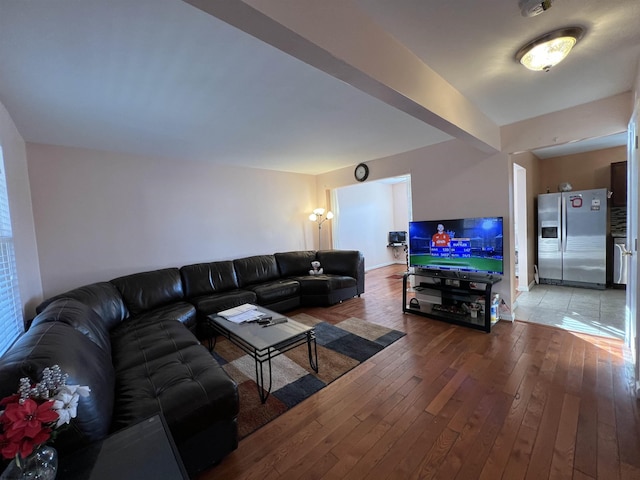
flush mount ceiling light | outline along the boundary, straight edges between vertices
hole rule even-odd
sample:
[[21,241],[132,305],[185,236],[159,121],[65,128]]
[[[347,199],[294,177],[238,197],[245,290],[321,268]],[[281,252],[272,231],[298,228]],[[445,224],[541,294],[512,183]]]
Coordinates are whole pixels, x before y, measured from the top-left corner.
[[534,71],[543,71],[548,72],[550,68],[559,63],[567,56],[575,44],[582,38],[584,31],[581,27],[568,27],[552,32],[546,34],[530,42],[521,48],[516,54],[516,59],[527,68]]

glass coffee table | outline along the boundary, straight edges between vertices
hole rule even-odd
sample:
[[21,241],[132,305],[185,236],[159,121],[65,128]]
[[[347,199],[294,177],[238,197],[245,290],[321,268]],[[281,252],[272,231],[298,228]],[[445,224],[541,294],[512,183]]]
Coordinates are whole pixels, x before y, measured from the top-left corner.
[[[254,359],[255,363],[256,382],[261,401],[264,405],[270,393],[272,385],[272,359],[290,350],[306,343],[308,351],[309,363],[312,369],[317,373],[318,369],[317,346],[314,328],[302,324],[280,314],[259,306],[258,309],[263,315],[272,317],[272,322],[287,320],[282,323],[271,324],[264,326],[255,322],[235,323],[216,314],[208,315],[207,320],[208,325],[215,332],[228,339]],[[264,364],[268,365],[268,385],[265,390],[265,371]],[[210,350],[215,349],[215,340],[210,346]]]

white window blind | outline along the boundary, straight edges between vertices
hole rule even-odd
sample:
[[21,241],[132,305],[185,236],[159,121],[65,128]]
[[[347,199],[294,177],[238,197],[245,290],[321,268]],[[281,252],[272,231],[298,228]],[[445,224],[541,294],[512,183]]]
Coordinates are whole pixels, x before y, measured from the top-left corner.
[[24,330],[22,312],[17,278],[14,245],[10,217],[7,186],[2,150],[0,146],[0,355],[4,353]]

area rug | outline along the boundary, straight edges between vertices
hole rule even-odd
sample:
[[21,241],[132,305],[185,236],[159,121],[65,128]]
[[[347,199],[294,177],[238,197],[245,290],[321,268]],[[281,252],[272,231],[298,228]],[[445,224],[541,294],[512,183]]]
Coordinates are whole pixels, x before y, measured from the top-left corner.
[[[225,338],[218,337],[214,350],[213,355],[238,385],[240,401],[240,408],[238,420],[239,438],[242,439],[321,389],[394,342],[405,335],[405,333],[355,318],[349,318],[334,326],[306,314],[299,314],[290,317],[303,324],[315,327],[318,356],[319,373],[314,372],[309,364],[307,346],[304,344],[281,355],[272,360],[272,390],[265,404],[261,403],[255,381],[255,367],[254,360]],[[268,375],[268,368],[265,363],[265,375]],[[269,385],[266,377],[264,385]]]

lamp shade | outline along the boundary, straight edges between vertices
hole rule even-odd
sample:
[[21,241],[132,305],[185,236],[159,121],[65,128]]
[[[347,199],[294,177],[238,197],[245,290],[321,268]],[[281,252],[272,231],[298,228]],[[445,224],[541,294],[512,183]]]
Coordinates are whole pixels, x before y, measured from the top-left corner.
[[527,68],[534,71],[549,71],[549,69],[562,61],[569,53],[575,45],[582,37],[584,30],[579,27],[571,27],[548,33],[530,42],[521,48],[516,54],[516,59]]

